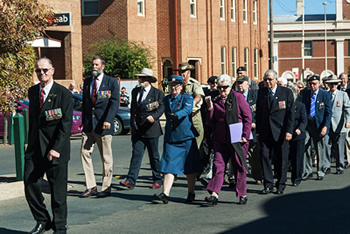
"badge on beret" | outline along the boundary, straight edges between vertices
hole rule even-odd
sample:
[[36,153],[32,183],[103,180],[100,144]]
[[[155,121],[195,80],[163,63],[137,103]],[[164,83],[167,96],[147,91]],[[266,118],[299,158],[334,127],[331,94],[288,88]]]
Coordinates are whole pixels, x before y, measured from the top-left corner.
[[176,78],[173,78],[172,81],[176,81]]

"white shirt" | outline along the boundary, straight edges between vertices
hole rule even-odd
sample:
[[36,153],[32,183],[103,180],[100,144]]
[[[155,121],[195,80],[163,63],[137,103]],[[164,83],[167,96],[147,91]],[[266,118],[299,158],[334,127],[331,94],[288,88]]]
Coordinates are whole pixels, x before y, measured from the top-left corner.
[[[102,82],[103,77],[103,73],[102,73],[97,77],[96,86],[96,91],[98,91]],[[92,95],[94,82],[96,78],[95,76],[92,80],[90,87],[90,96],[92,99]]]
[[[144,89],[141,101],[142,103],[146,98],[147,96],[150,91],[151,87],[151,85],[146,86],[148,87],[144,87]],[[137,99],[135,100],[138,100],[140,95],[140,92],[137,94]],[[140,90],[143,88],[141,86],[141,89]]]
[[43,89],[44,91],[44,103],[53,85],[53,78],[52,81],[49,83],[44,87],[42,87],[40,84],[39,95],[39,100],[41,95],[41,90]]

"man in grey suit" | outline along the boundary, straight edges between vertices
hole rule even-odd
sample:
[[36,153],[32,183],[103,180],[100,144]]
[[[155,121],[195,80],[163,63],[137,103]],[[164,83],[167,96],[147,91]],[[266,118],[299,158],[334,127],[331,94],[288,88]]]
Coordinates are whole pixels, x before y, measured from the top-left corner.
[[326,151],[323,171],[327,174],[332,170],[330,169],[331,163],[331,152],[333,152],[336,160],[336,174],[343,174],[344,166],[344,149],[345,137],[347,130],[350,126],[350,103],[348,95],[344,92],[337,89],[338,84],[342,81],[333,75],[325,82],[329,84],[330,89],[329,94],[331,95],[332,109],[332,114],[329,134],[325,138],[325,145]]

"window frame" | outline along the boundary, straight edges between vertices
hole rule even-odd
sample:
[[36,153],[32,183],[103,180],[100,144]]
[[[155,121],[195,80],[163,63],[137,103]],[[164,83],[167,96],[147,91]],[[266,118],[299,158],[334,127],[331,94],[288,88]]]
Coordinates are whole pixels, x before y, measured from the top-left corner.
[[[145,0],[137,0],[137,16],[141,16],[144,17],[145,15]],[[141,3],[142,4],[141,11],[140,10],[139,4]]]
[[219,0],[220,2],[219,1],[220,5],[220,20],[225,21],[225,0]]
[[244,48],[244,65],[247,71],[247,76],[248,74],[249,68],[248,70],[249,64],[249,48],[245,47],[247,48]]
[[235,0],[231,0],[231,21],[234,22],[235,22],[235,18],[236,16],[235,12],[236,8],[235,5],[236,7]]
[[[193,18],[197,18],[196,9],[196,0],[190,0],[190,17]],[[192,12],[193,9],[193,14]]]
[[237,47],[232,47],[232,63],[231,61],[232,69],[232,77],[236,77],[237,63]]
[[221,70],[222,74],[226,74],[226,48],[227,47],[223,46],[221,48]]
[[[304,57],[313,57],[313,41],[307,40],[309,41],[304,41]],[[310,47],[306,47],[307,43],[308,44],[310,43],[311,46]],[[310,50],[311,51],[310,55],[311,54],[310,56],[309,54]]]
[[254,78],[257,79],[258,79],[258,76],[259,72],[258,74],[259,62],[259,50],[258,48],[254,48]]
[[257,24],[257,0],[253,0],[253,24]]
[[248,23],[248,11],[247,7],[248,3],[247,5],[247,0],[243,0],[243,21],[244,23]]
[[[83,17],[99,16],[100,14],[100,3],[99,5],[100,1],[98,0],[82,0],[81,9],[82,7],[81,11],[83,12],[81,12]],[[88,2],[97,2],[97,12],[99,13],[95,14],[85,14],[85,3]]]

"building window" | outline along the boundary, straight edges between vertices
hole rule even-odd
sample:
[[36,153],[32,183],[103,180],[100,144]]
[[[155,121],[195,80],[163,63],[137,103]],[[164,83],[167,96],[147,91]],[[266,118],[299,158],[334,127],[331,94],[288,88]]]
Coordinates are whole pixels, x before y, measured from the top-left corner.
[[254,50],[254,78],[257,79],[258,79],[258,61],[259,51],[256,47]]
[[313,56],[313,54],[312,41],[305,41],[304,44],[304,56]]
[[222,74],[226,74],[226,54],[225,47],[221,47],[221,72]]
[[224,0],[220,0],[220,20],[225,20],[225,13],[224,4]]
[[99,16],[99,1],[97,0],[82,0],[82,16]]
[[235,0],[231,0],[231,21],[234,22],[235,22]]
[[248,73],[248,68],[249,62],[248,64],[249,58],[249,49],[248,48],[244,48],[244,65],[247,70],[247,75]]
[[237,63],[237,49],[238,48],[234,47],[232,49],[232,77],[236,77]]
[[247,11],[247,0],[243,0],[243,5],[244,3],[243,8],[243,19],[244,23],[247,23],[248,22]]
[[254,0],[253,3],[253,23],[256,24],[257,24],[257,0]]
[[190,15],[192,18],[196,18],[196,0],[190,0]]
[[138,14],[136,15],[141,16],[145,16],[144,1],[145,0],[138,0],[137,2],[137,6]]

